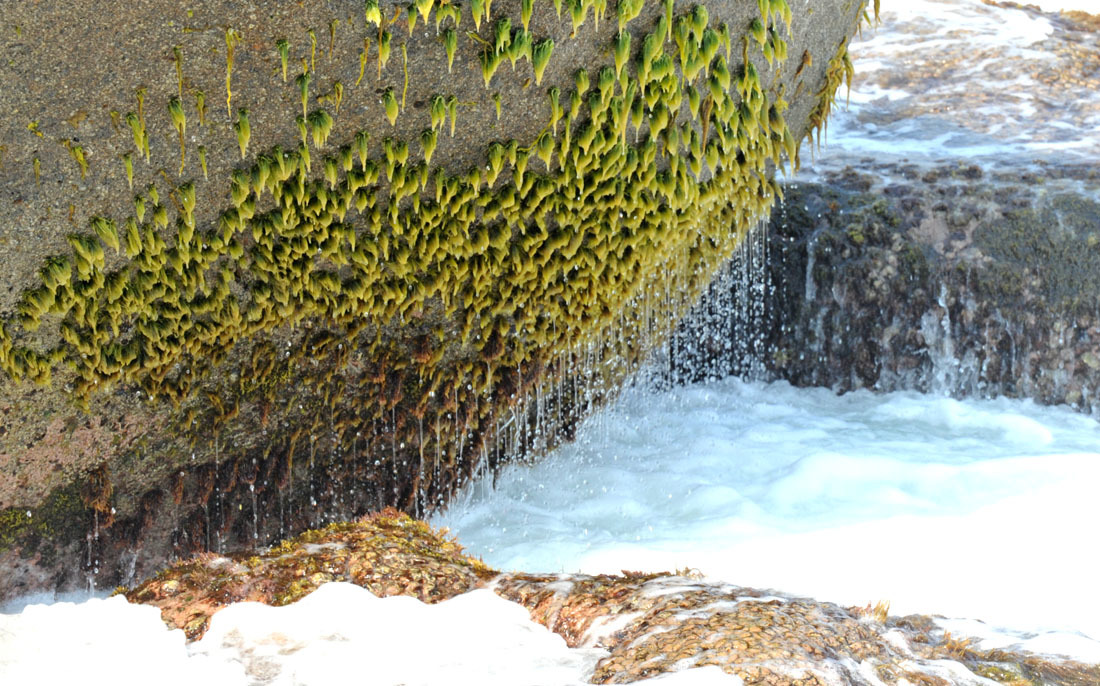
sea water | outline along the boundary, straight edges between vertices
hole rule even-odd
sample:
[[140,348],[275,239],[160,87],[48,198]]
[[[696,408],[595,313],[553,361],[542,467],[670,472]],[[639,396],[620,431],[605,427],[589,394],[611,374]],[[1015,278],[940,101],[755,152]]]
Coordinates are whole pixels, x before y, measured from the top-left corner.
[[[958,400],[907,393],[834,395],[831,391],[729,380],[659,392],[639,386],[582,426],[577,439],[534,467],[509,467],[495,482],[474,485],[432,523],[450,526],[469,550],[499,568],[538,571],[605,571],[695,568],[712,578],[852,605],[889,601],[892,613],[939,613],[938,624],[956,636],[979,636],[981,648],[1013,647],[1100,663],[1100,595],[1094,591],[1100,424],[1065,408],[1043,408],[1022,400]],[[530,620],[522,608],[481,590],[429,607],[407,597],[381,599],[348,584],[329,584],[292,606],[277,609],[243,602],[217,614],[205,639],[187,646],[181,631],[165,629],[156,610],[114,598],[27,598],[0,608],[0,684],[414,684],[585,684],[601,650],[567,648],[563,640]],[[803,150],[804,176],[852,165],[880,169],[895,161],[976,163],[995,169],[1052,160],[1090,164],[1100,158],[1100,90],[1084,87],[1097,38],[1037,9],[995,7],[976,0],[883,0],[882,24],[851,45],[858,72],[848,109],[834,113],[824,150]],[[737,684],[736,678],[708,667],[659,677],[664,684]],[[1075,9],[1097,12],[1096,0],[1040,0],[1043,10]]]
[[946,163],[976,164],[990,171],[1015,171],[1043,164],[1083,164],[1095,167],[1100,155],[1100,34],[1088,31],[1057,11],[1061,8],[1100,12],[1100,0],[1042,0],[1046,13],[1033,6],[1004,7],[975,0],[883,0],[880,26],[862,28],[862,39],[853,40],[849,52],[857,70],[850,92],[842,85],[837,95],[840,106],[827,123],[827,144],[821,152],[802,147],[803,177],[851,166],[863,171],[880,171],[895,163],[925,164]]
[[603,573],[694,568],[711,579],[799,594],[853,606],[889,600],[893,614],[923,613],[982,620],[1021,639],[1059,635],[1066,643],[1060,650],[1100,660],[1100,595],[1094,592],[1096,545],[1091,532],[1100,515],[1100,501],[1093,495],[1100,476],[1100,423],[1062,407],[1042,407],[1020,399],[962,400],[905,392],[877,395],[864,390],[839,396],[827,390],[731,379],[656,392],[637,387],[582,427],[577,440],[534,466],[507,468],[492,485],[477,483],[433,523],[447,526],[469,550],[500,569]]
[[[1100,423],[1070,410],[1017,400],[961,400],[902,392],[877,396],[865,391],[838,396],[828,390],[729,380],[658,391],[636,387],[583,425],[576,440],[535,465],[507,467],[495,482],[475,485],[432,523],[449,527],[469,551],[497,568],[547,572],[694,569],[711,579],[852,605],[890,601],[892,614],[935,613],[941,629],[982,639],[981,648],[1010,647],[1100,663],[1100,597],[1095,592],[1095,523],[1099,521]],[[604,651],[568,648],[560,637],[531,621],[523,607],[481,590],[430,607],[408,597],[378,599],[364,589],[341,583],[327,585],[294,605],[278,608],[242,602],[216,614],[205,638],[188,646],[181,631],[166,629],[153,607],[130,605],[121,597],[10,607],[0,617],[0,684],[131,684],[333,684],[367,676],[377,684],[582,684]],[[735,678],[707,669],[667,675],[659,683],[738,683]]]

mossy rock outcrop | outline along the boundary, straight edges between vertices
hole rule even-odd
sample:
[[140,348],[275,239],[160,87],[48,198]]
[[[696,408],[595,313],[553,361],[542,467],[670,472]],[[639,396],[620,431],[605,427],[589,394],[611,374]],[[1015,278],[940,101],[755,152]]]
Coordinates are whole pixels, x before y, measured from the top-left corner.
[[464,481],[506,459],[536,454],[570,434],[574,421],[607,397],[673,324],[776,197],[775,172],[795,166],[799,141],[823,125],[838,86],[851,74],[846,42],[866,14],[859,0],[817,0],[793,13],[787,2],[501,1],[241,5],[214,0],[189,5],[150,0],[107,14],[93,2],[47,3],[16,0],[5,5],[0,132],[0,258],[6,266],[0,308],[0,597],[40,588],[118,584],[181,554],[247,546],[389,505],[420,514],[444,503]]

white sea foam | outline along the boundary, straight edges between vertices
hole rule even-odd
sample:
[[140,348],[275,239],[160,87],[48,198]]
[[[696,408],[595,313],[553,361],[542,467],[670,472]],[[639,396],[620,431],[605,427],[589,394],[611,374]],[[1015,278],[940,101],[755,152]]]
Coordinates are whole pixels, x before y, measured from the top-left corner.
[[191,648],[192,656],[206,656],[220,663],[241,663],[247,676],[272,684],[344,684],[355,673],[369,674],[371,683],[421,685],[448,683],[517,684],[536,672],[546,683],[565,684],[580,682],[606,652],[598,649],[569,649],[562,638],[530,620],[527,610],[486,590],[474,591],[433,606],[409,597],[378,598],[358,586],[331,582],[294,604],[280,609],[252,603],[238,603],[214,616],[208,634]]
[[1065,645],[1059,652],[1088,657],[1100,637],[1100,598],[1093,592],[1094,558],[1087,532],[1100,517],[1100,505],[1091,494],[1100,475],[1098,422],[1067,410],[1004,399],[963,401],[904,392],[878,396],[862,391],[838,397],[825,389],[795,389],[784,383],[765,385],[729,380],[656,394],[632,390],[607,414],[582,428],[579,439],[536,466],[508,468],[498,479],[495,491],[478,484],[435,523],[450,527],[469,549],[499,568],[594,573],[696,567],[713,580],[780,590],[854,606],[889,599],[894,613],[934,613],[973,618],[1047,637],[1047,647]]
[[[255,603],[237,603],[216,614],[204,639],[187,646],[181,630],[167,630],[154,607],[128,604],[123,597],[28,605],[16,614],[0,614],[0,682],[6,686],[81,683],[89,686],[188,685],[207,683],[222,686],[325,686],[348,683],[401,686],[434,686],[438,684],[515,686],[526,684],[577,686],[587,683],[597,661],[608,653],[601,648],[568,648],[561,637],[531,620],[526,609],[487,590],[477,590],[432,606],[405,596],[380,599],[358,585],[331,582],[294,604],[277,608]],[[675,686],[740,686],[740,679],[712,668],[689,670],[643,682]]]
[[[807,171],[828,171],[870,157],[880,161],[902,158],[916,163],[963,159],[992,167],[1024,164],[1040,158],[1056,161],[1088,161],[1100,158],[1100,77],[1094,67],[1100,57],[1100,38],[1053,14],[1059,7],[1100,10],[1100,4],[1092,0],[1048,0],[1043,9],[987,5],[977,0],[910,0],[882,3],[881,25],[863,29],[863,38],[854,40],[849,50],[857,71],[847,107],[840,107],[829,122],[825,150],[814,153],[804,147],[803,158]],[[842,86],[838,99],[843,105],[847,96]]]
[[[892,613],[935,612],[968,619],[940,619],[942,629],[979,638],[986,649],[1006,646],[1100,662],[1100,600],[1094,592],[1091,526],[1100,516],[1093,490],[1100,474],[1100,424],[1062,408],[1046,408],[1018,400],[962,401],[904,392],[879,396],[729,380],[657,393],[634,390],[581,429],[579,439],[536,466],[506,469],[493,492],[479,486],[434,523],[448,525],[472,551],[500,568],[608,572],[696,567],[712,580],[774,589],[852,605],[889,599]],[[456,683],[581,684],[604,651],[597,648],[573,649],[529,618],[522,608],[483,590],[430,607],[409,598],[378,599],[364,590],[334,583],[292,606],[276,609],[245,602],[218,613],[206,638],[188,647],[180,631],[167,631],[153,608],[129,605],[121,598],[8,606],[0,617],[0,683],[174,684],[337,683],[368,668],[380,684]],[[735,678],[710,667],[661,676],[661,684],[738,684]],[[683,579],[654,587],[654,593],[684,588],[695,581]]]
[[198,683],[225,684],[242,683],[240,669],[229,663],[189,658],[182,630],[169,631],[161,621],[156,607],[130,605],[122,596],[108,599],[92,598],[82,602],[61,602],[48,605],[30,604],[18,614],[0,614],[0,683],[12,686],[85,683],[96,686],[100,685],[158,683],[172,686]]

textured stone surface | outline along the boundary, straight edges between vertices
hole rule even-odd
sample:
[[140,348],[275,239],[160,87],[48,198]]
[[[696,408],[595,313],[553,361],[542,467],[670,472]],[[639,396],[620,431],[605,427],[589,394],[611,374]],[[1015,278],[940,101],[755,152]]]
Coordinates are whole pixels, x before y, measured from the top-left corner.
[[[760,290],[767,299],[743,332],[766,375],[801,385],[825,385],[840,391],[863,388],[885,391],[907,389],[956,395],[1025,397],[1049,404],[1065,403],[1085,412],[1096,412],[1100,371],[1100,181],[1095,168],[1054,165],[991,174],[967,164],[929,168],[902,164],[878,165],[869,159],[867,170],[834,172],[818,183],[794,183],[786,188],[786,202],[773,213],[767,241],[768,262]],[[728,359],[724,368],[737,368],[740,363]]]
[[389,509],[359,521],[334,524],[319,530],[312,530],[255,555],[221,556],[207,552],[165,570],[125,594],[129,601],[158,606],[167,625],[183,629],[191,641],[201,637],[208,627],[211,615],[233,602],[252,601],[278,606],[292,603],[329,581],[346,581],[360,585],[380,597],[405,594],[431,604],[479,587],[497,574],[476,559],[464,555],[460,546],[425,524]]
[[[520,3],[497,1],[478,27],[467,5],[457,24],[450,5],[430,3],[429,19],[382,1],[390,53],[382,66],[380,27],[367,23],[362,2],[264,6],[143,0],[113,16],[92,2],[5,4],[0,181],[0,254],[6,267],[0,294],[0,508],[0,594],[134,579],[171,557],[250,545],[389,505],[420,514],[446,500],[462,482],[512,456],[537,453],[569,435],[577,418],[609,396],[646,350],[657,343],[773,196],[768,176],[812,126],[820,124],[849,68],[845,47],[864,3],[817,0],[810,9],[736,2],[637,4],[616,69],[617,4],[596,22],[595,3],[580,2],[578,20],[540,0],[529,22],[531,45],[555,45],[548,63],[525,51]],[[659,38],[668,59],[645,52],[648,35]],[[286,38],[289,50],[285,82],[277,41]],[[446,46],[452,34],[458,43],[448,72]],[[682,60],[702,71],[683,80]],[[667,11],[677,24],[656,35]],[[310,74],[303,102],[297,76]],[[483,64],[497,64],[487,87]]]

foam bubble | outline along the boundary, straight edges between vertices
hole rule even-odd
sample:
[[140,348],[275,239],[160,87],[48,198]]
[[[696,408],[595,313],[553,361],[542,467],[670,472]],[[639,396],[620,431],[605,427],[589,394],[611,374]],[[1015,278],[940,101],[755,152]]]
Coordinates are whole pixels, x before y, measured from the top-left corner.
[[[279,608],[248,602],[232,604],[214,616],[203,639],[187,646],[182,631],[166,629],[155,607],[128,604],[124,598],[93,599],[80,603],[29,604],[16,614],[0,615],[0,684],[81,684],[121,686],[152,683],[183,686],[204,683],[234,686],[249,684],[315,686],[365,681],[382,686],[411,686],[443,684],[580,686],[587,683],[597,661],[608,653],[599,647],[567,648],[564,639],[531,620],[527,610],[483,588],[434,605],[403,596],[379,598],[352,583],[328,583],[296,603]],[[671,686],[741,685],[742,681],[715,668],[700,668],[664,675],[648,681]]]

